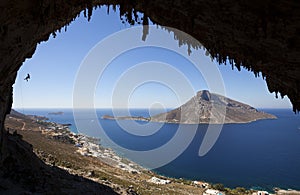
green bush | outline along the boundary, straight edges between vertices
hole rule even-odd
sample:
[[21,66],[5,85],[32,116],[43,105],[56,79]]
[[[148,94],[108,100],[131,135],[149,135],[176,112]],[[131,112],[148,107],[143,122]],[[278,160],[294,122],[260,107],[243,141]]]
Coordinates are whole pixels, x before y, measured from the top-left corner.
[[237,187],[235,190],[238,192],[242,193],[246,193],[247,191],[245,188],[241,187]]

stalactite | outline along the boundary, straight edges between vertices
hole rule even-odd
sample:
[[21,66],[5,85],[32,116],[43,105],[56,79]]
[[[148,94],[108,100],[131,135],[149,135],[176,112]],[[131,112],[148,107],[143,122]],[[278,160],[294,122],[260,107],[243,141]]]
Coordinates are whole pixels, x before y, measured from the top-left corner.
[[110,11],[110,5],[107,5],[107,15],[109,15]]
[[143,31],[142,40],[145,41],[147,36],[149,33],[149,20],[147,15],[145,14],[144,13],[143,20]]
[[93,11],[93,4],[92,0],[88,0],[87,2],[87,6],[86,6],[88,13],[88,21],[90,21]]
[[86,13],[87,10],[85,8],[83,13],[85,18],[87,17],[87,11]]

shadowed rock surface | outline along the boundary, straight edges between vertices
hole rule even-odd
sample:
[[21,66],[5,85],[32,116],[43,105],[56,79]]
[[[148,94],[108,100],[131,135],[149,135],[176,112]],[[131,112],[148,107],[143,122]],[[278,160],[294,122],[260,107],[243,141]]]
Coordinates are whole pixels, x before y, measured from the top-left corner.
[[[273,115],[259,111],[254,108],[250,106],[217,94],[211,93],[208,90],[198,91],[197,95],[192,98],[187,102],[181,106],[175,109],[168,112],[156,115],[151,117],[151,121],[158,122],[179,123],[188,124],[209,123],[213,124],[226,123],[245,123],[262,119],[273,119],[277,118]],[[227,116],[224,118],[225,114]]]
[[3,162],[3,168],[0,169],[0,194],[85,194],[83,193],[92,194],[118,194],[109,187],[77,175],[73,175],[64,170],[54,166],[47,165],[38,158],[33,152],[32,146],[26,142],[22,140],[20,135],[16,134],[11,135],[7,131],[7,140],[9,147],[6,153],[7,156]]

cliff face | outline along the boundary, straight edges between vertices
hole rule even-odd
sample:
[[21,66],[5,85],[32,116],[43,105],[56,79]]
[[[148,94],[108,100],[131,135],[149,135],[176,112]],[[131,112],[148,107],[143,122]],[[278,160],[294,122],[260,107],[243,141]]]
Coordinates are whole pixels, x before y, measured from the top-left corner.
[[158,122],[178,123],[187,124],[212,123],[210,124],[235,123],[246,123],[262,119],[275,119],[275,116],[267,113],[261,112],[250,106],[217,94],[211,93],[208,90],[198,91],[196,96],[192,97],[188,102],[177,108],[168,112],[156,115],[151,117],[151,121]]
[[[190,34],[200,41],[219,62],[223,62],[228,58],[230,62],[235,61],[238,68],[242,66],[256,73],[261,72],[266,79],[270,92],[278,92],[289,97],[294,107],[294,111],[300,111],[300,42],[299,37],[300,27],[300,1],[280,0],[275,1],[269,0],[240,1],[234,2],[226,0],[213,1],[209,0],[143,0],[139,1],[125,0],[74,0],[70,1],[58,0],[25,0],[21,1],[13,0],[1,0],[0,5],[0,50],[1,54],[0,65],[0,163],[6,156],[6,140],[3,127],[5,116],[10,110],[12,102],[12,86],[15,80],[17,71],[26,59],[32,57],[38,43],[47,40],[51,34],[64,27],[77,17],[80,12],[86,9],[87,18],[91,17],[93,7],[101,5],[119,5],[120,14],[126,16],[129,23],[133,22],[132,11],[140,11],[145,14],[143,23],[147,24],[148,17],[158,24],[177,28]],[[188,39],[183,41],[178,34],[179,42],[189,43]]]

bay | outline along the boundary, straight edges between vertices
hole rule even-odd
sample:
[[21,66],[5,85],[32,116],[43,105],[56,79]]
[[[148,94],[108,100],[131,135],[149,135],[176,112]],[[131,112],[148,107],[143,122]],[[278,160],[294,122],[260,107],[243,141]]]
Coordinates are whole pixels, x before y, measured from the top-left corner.
[[[213,148],[203,157],[198,156],[198,151],[201,143],[206,132],[207,125],[198,125],[196,134],[188,147],[178,158],[162,167],[155,169],[154,171],[165,176],[195,180],[202,180],[214,183],[223,183],[225,186],[232,187],[242,186],[241,187],[270,190],[275,187],[278,187],[286,189],[290,188],[300,190],[300,116],[295,114],[289,109],[265,109],[263,110],[275,115],[279,118],[275,120],[261,120],[250,123],[242,124],[225,124],[219,137]],[[106,114],[112,115],[112,110],[108,109],[97,109],[98,118],[94,118],[84,119],[92,121],[98,120],[108,136],[119,145],[132,150],[143,151],[151,150],[161,146],[168,142],[174,136],[179,124],[165,124],[156,132],[149,136],[141,136],[133,135],[124,130],[118,125],[117,121],[111,120],[104,120],[100,117]],[[48,117],[50,121],[61,123],[72,123],[71,130],[78,133],[74,120],[72,109],[25,109],[25,114],[34,114]],[[130,109],[131,115],[149,117],[148,110],[144,109]],[[56,112],[58,111],[65,112],[61,115],[49,115],[50,112]],[[125,151],[115,151],[126,157]],[[106,143],[100,143],[106,146],[118,150]],[[142,125],[148,122],[138,122]],[[187,130],[189,125],[186,125]]]

